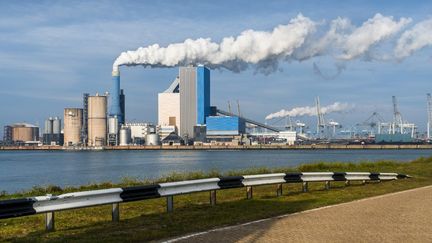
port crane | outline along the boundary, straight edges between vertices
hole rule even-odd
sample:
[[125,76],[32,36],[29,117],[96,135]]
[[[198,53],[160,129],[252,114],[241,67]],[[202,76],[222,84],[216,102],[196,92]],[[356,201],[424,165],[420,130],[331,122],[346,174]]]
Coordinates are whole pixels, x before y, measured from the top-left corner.
[[321,134],[321,133],[325,127],[325,122],[323,114],[321,111],[320,101],[319,96],[316,97],[316,101],[317,119],[317,134],[319,138]]
[[399,110],[397,100],[395,96],[392,96],[393,108],[394,119],[393,122],[391,130],[392,130],[392,134],[395,134],[396,132],[396,131],[397,126],[400,130],[400,134],[403,134],[403,121],[402,116]]

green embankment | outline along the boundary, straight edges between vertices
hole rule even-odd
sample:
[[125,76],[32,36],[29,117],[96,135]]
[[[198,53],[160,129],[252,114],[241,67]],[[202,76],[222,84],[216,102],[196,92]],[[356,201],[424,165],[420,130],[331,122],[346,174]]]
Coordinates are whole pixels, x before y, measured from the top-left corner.
[[[173,237],[193,232],[265,218],[358,199],[432,184],[432,157],[418,159],[409,163],[399,163],[388,161],[356,163],[323,163],[302,165],[297,168],[284,168],[272,169],[256,168],[248,170],[230,172],[224,175],[238,175],[296,171],[351,171],[394,172],[408,174],[414,178],[362,185],[355,183],[347,187],[341,182],[332,183],[332,190],[326,191],[323,183],[310,183],[310,192],[301,193],[301,184],[283,184],[283,196],[276,198],[276,185],[254,187],[254,198],[250,200],[245,200],[245,188],[217,191],[217,206],[209,206],[209,192],[175,196],[175,210],[171,213],[166,213],[166,206],[164,198],[120,204],[121,219],[119,223],[111,223],[111,205],[56,212],[56,231],[49,233],[44,232],[44,215],[37,215],[11,219],[0,220],[0,241],[38,242],[45,241],[113,242],[124,241],[145,241]],[[43,195],[47,193],[58,194],[66,192],[145,184],[149,183],[126,178],[122,184],[105,183],[65,189],[54,186],[43,188],[34,188],[30,191],[11,195],[4,194],[0,196],[0,200],[29,196]],[[214,171],[210,173],[173,174],[157,181],[159,182],[172,181],[220,176],[218,172]]]

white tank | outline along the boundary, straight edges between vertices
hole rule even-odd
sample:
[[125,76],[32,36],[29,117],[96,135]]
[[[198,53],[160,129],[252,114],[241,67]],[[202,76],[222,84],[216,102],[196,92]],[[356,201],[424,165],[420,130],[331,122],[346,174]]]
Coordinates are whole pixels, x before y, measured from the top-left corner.
[[108,120],[108,133],[111,134],[116,134],[117,136],[119,127],[118,123],[118,119],[117,116],[113,116],[115,117],[109,117]]
[[60,119],[57,117],[55,117],[52,123],[53,125],[52,133],[55,134],[60,134],[61,132],[61,119]]
[[107,96],[102,96],[97,95],[95,96],[89,96],[88,99],[88,146],[102,146],[106,145],[107,137]]
[[44,134],[52,134],[53,132],[53,120],[50,116],[50,118],[45,120]]
[[65,108],[64,111],[64,146],[71,146],[78,145],[80,142],[80,138],[82,126],[82,119],[83,109],[77,108]]
[[158,145],[160,144],[159,137],[157,134],[147,134],[146,137],[145,141],[145,145],[149,146],[150,145]]
[[130,144],[131,138],[131,129],[128,127],[123,127],[120,129],[119,140],[119,145],[121,146],[125,146]]

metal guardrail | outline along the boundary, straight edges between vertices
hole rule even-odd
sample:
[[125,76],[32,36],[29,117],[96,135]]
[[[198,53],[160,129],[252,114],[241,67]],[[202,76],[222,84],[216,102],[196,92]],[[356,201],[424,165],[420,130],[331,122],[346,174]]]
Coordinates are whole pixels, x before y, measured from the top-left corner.
[[352,181],[383,181],[407,178],[410,176],[394,173],[345,172],[306,172],[302,173],[281,173],[267,174],[223,177],[156,184],[142,186],[119,188],[106,189],[63,194],[58,196],[50,195],[0,201],[0,219],[18,217],[42,213],[46,213],[46,231],[54,230],[54,212],[64,210],[96,206],[101,205],[112,204],[112,221],[119,221],[120,217],[119,207],[119,203],[149,199],[153,198],[166,197],[167,201],[167,211],[170,212],[174,210],[174,203],[173,196],[183,194],[197,192],[210,191],[210,205],[216,205],[216,191],[223,189],[246,187],[247,197],[249,200],[253,195],[253,186],[277,184],[277,196],[282,195],[282,184],[287,183],[303,183],[302,190],[308,192],[308,182],[325,182],[325,188],[330,190],[330,181],[345,181],[347,186]]

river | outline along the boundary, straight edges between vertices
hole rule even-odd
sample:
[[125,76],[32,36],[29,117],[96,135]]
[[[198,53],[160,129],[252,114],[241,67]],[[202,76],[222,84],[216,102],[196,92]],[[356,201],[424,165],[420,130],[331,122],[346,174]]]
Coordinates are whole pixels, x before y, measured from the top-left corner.
[[179,172],[204,171],[214,170],[225,171],[255,167],[286,167],[322,161],[337,161],[352,162],[386,160],[410,161],[421,156],[425,157],[432,156],[432,150],[284,150],[228,151],[221,151],[92,151],[75,152],[57,151],[0,151],[0,191],[15,192],[29,189],[33,186],[42,185],[76,186],[91,183],[107,181],[118,182],[124,177],[132,177],[142,179],[147,178],[152,179],[160,177],[174,171]]

